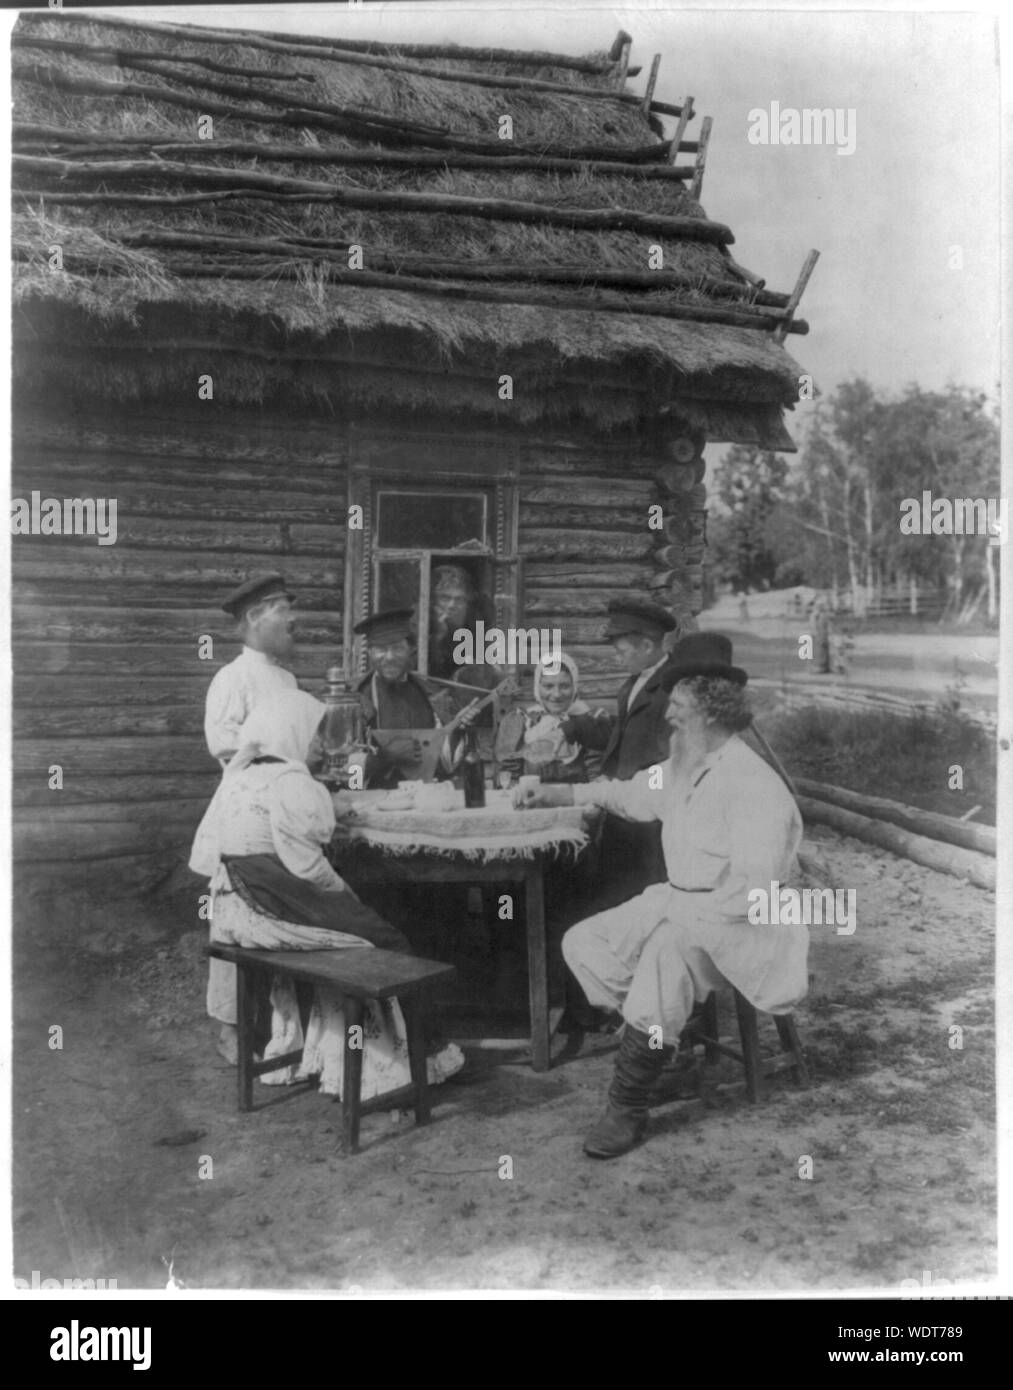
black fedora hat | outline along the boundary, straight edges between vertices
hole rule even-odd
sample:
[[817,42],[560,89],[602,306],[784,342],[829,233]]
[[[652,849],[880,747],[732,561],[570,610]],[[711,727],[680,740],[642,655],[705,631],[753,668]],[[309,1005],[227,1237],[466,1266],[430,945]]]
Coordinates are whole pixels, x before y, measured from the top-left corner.
[[745,670],[732,664],[732,644],[729,638],[717,632],[695,632],[686,635],[673,645],[664,675],[664,683],[669,689],[679,681],[695,676],[720,677],[741,685],[747,684],[748,676]]

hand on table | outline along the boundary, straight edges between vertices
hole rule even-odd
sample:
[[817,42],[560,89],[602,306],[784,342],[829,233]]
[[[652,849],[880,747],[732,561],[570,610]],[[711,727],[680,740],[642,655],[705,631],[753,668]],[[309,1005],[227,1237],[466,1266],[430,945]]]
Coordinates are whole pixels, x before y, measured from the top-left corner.
[[574,802],[572,786],[560,784],[542,784],[535,787],[517,787],[514,791],[512,801],[515,809],[529,809],[564,806],[572,806]]

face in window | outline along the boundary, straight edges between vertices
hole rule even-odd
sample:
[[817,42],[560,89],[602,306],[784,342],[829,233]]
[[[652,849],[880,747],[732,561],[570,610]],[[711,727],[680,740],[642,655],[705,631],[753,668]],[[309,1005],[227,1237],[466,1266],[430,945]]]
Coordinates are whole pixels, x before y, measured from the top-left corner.
[[410,669],[412,662],[412,644],[406,637],[383,643],[369,643],[368,654],[371,668],[384,679],[390,681],[397,681],[403,678]]
[[433,618],[436,625],[452,633],[467,624],[470,617],[473,597],[470,589],[462,582],[448,582],[440,587],[433,595],[432,604]]

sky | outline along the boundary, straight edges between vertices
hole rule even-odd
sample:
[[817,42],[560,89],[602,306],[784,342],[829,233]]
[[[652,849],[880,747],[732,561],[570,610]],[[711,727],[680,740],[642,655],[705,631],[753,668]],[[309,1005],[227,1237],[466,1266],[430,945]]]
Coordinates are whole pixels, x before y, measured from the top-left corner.
[[[688,9],[665,0],[622,6],[563,0],[547,4],[367,3],[117,7],[115,13],[197,23],[406,42],[451,42],[580,53],[608,47],[621,27],[634,37],[631,61],[644,69],[629,85],[642,91],[655,52],[662,56],[655,97],[673,103],[692,93],[698,115],[689,128],[692,138],[705,114],[714,118],[702,199],[708,216],[733,228],[736,259],[778,290],[791,290],[810,248],[821,254],[800,309],[812,332],[788,338],[788,347],[824,394],[857,375],[892,393],[913,382],[932,390],[953,382],[996,395],[1000,376],[1000,94],[996,21],[988,12],[874,11],[870,6],[764,9],[749,5]],[[751,112],[769,112],[774,101],[780,111],[830,108],[841,112],[838,138],[850,154],[828,144],[752,143],[759,124]]]

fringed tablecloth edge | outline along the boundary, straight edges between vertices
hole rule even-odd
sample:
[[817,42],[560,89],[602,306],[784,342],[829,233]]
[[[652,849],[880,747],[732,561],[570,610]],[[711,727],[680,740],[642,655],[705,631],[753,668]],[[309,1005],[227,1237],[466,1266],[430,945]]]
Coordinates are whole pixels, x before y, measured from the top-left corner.
[[531,859],[544,850],[572,849],[575,854],[587,846],[589,837],[584,830],[555,828],[528,832],[521,836],[491,836],[470,846],[465,838],[449,842],[441,837],[392,831],[352,829],[348,837],[352,843],[368,845],[392,856],[406,856],[422,853],[451,858],[459,858],[486,863],[497,860]]

